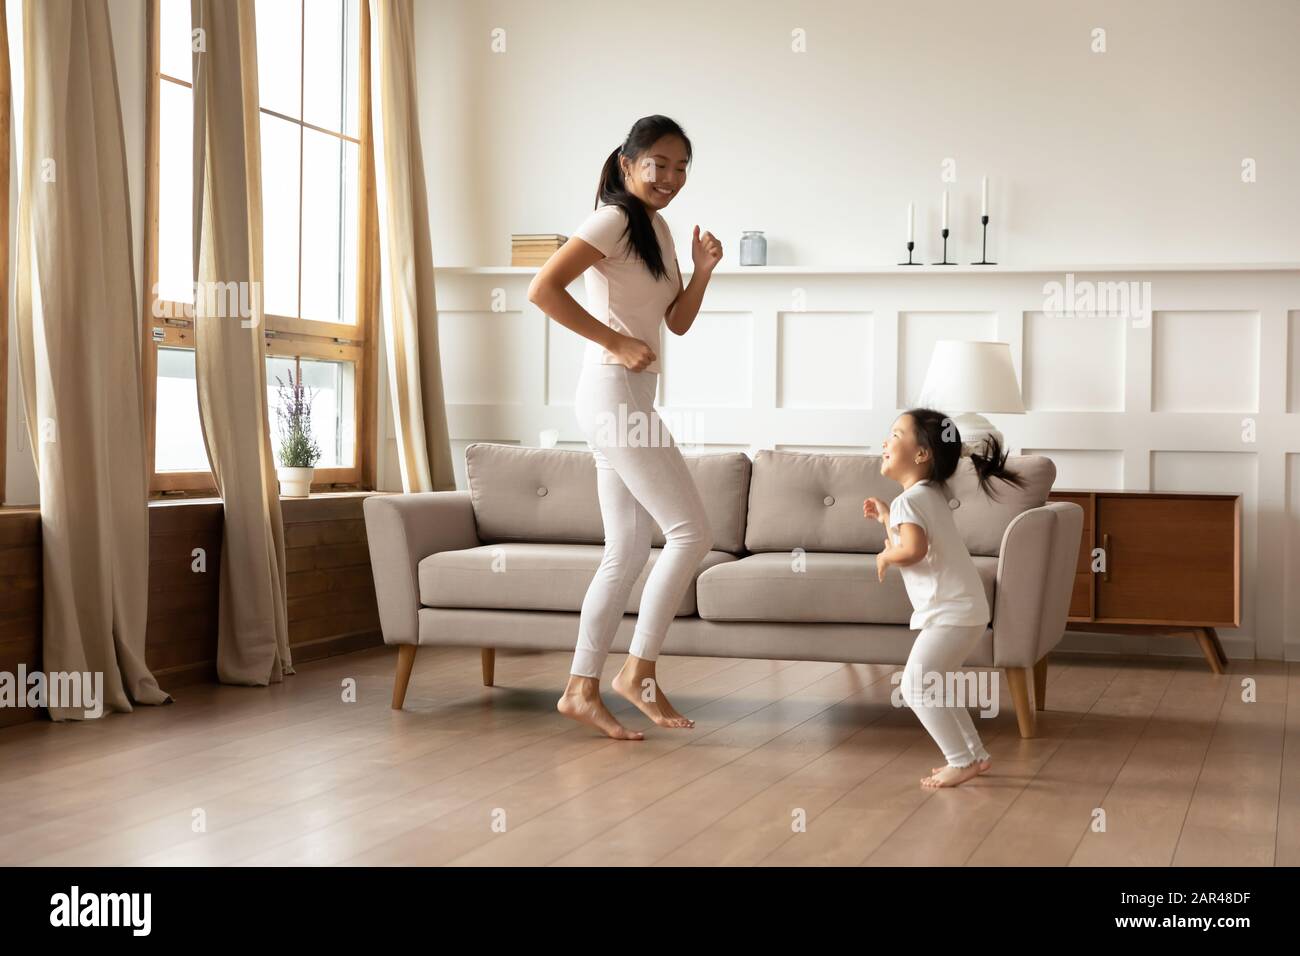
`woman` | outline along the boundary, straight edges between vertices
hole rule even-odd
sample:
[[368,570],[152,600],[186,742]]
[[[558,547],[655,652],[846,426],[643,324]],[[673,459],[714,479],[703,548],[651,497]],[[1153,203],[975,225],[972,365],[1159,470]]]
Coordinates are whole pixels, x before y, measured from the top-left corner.
[[[660,213],[684,187],[692,146],[678,123],[657,114],[636,121],[623,144],[609,155],[600,174],[596,209],[537,273],[527,297],[558,322],[588,340],[575,400],[577,420],[594,454],[605,541],[603,557],[582,603],[578,639],[569,681],[557,710],[618,740],[642,739],[643,734],[625,729],[606,708],[600,696],[600,678],[605,660],[635,584],[649,557],[654,522],[663,530],[666,543],[646,582],[628,658],[611,686],[660,727],[689,728],[695,723],[678,713],[657,685],[656,662],[665,634],[713,541],[702,500],[679,450],[653,408],[659,369],[659,327],[664,321],[676,335],[684,335],[693,324],[713,270],[722,256],[721,244],[709,233],[694,229],[692,282],[683,287],[672,236]],[[565,289],[584,272],[590,314]]]

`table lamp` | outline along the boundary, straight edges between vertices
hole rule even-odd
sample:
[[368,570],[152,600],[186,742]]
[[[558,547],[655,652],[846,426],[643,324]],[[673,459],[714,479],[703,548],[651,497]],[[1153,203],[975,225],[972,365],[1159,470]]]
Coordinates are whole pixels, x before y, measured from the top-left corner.
[[994,435],[1006,451],[1005,438],[982,413],[1002,413],[1023,414],[1025,410],[1008,343],[964,340],[939,340],[935,344],[919,399],[919,405],[950,414],[962,436],[964,452],[980,451],[986,437]]

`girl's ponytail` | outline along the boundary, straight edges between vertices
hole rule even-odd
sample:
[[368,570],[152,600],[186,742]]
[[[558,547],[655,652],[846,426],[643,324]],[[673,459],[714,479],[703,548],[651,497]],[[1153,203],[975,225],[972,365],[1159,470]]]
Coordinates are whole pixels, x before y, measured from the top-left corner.
[[[919,447],[931,453],[932,463],[929,477],[938,484],[945,485],[957,470],[966,445],[953,419],[941,411],[928,408],[911,408],[903,414],[912,420],[914,434]],[[1022,475],[1006,468],[1008,454],[993,435],[985,437],[984,454],[973,451],[969,454],[982,491],[991,498],[997,498],[991,479],[998,478],[1022,489],[1027,481]]]
[[983,492],[996,500],[997,496],[991,483],[992,478],[997,478],[1007,482],[1018,488],[1024,488],[1025,478],[1017,472],[1007,469],[1006,462],[1010,453],[1003,449],[995,435],[988,435],[985,439],[985,453],[981,454],[972,451],[970,457],[979,481],[979,486]]

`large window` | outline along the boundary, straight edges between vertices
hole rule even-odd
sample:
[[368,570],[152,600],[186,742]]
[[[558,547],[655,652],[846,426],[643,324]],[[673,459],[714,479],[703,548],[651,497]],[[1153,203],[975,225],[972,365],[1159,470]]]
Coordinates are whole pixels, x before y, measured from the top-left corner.
[[[315,488],[362,484],[366,431],[362,426],[373,373],[368,341],[373,323],[361,264],[366,260],[361,223],[366,196],[361,184],[365,42],[362,0],[256,0],[263,215],[263,303],[265,315],[268,408],[273,448],[278,452],[276,417],[280,385],[297,378],[312,392],[312,426],[323,455],[317,465]],[[152,0],[153,81],[149,316],[154,470],[152,489],[157,493],[212,490],[212,481],[199,422],[192,322],[185,307],[194,300],[192,217],[192,42],[189,0]]]

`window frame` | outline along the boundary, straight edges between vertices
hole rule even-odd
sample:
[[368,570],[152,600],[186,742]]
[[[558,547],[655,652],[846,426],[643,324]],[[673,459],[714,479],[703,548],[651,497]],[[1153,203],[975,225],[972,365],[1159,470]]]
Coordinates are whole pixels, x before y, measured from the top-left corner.
[[[259,107],[259,112],[357,144],[356,324],[265,314],[262,331],[266,356],[353,362],[354,464],[343,467],[316,467],[311,491],[372,490],[375,485],[376,451],[374,447],[377,369],[375,332],[378,314],[378,232],[374,187],[372,130],[370,112],[369,0],[358,0],[358,137],[347,136]],[[173,83],[193,89],[191,83],[161,73],[160,0],[148,0],[147,31],[149,62],[148,114],[147,227],[145,239],[145,293],[142,298],[142,344],[150,497],[217,494],[211,470],[181,472],[156,470],[157,367],[159,347],[195,349],[193,322],[183,317],[185,304],[162,300],[164,314],[182,318],[155,318],[159,238],[160,106],[162,83]],[[299,301],[301,305],[302,260],[302,176],[299,172]],[[300,0],[300,72],[302,67],[306,0]],[[178,145],[188,159],[188,140]],[[300,80],[300,113],[304,93]]]

